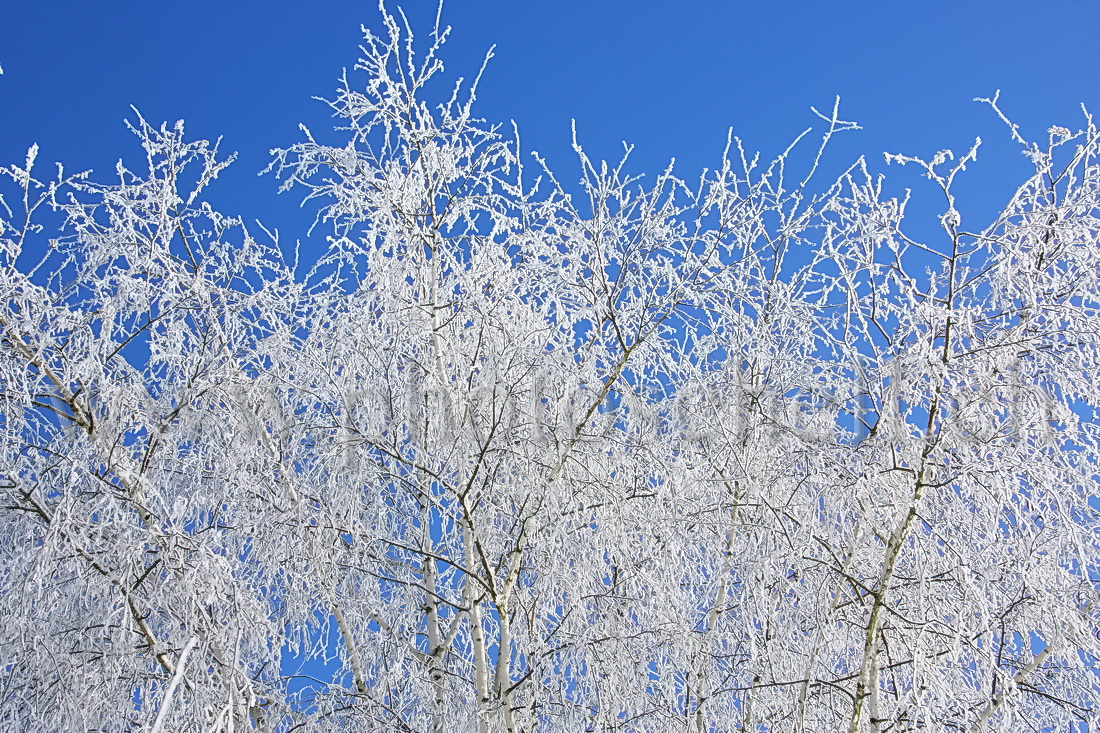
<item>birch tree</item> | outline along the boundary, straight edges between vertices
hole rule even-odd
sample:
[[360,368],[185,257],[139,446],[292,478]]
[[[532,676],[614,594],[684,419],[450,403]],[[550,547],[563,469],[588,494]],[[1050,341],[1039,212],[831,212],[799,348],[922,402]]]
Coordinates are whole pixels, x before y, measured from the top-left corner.
[[308,263],[205,202],[206,188],[231,159],[176,127],[132,123],[147,158],[139,171],[119,165],[114,183],[40,170],[33,147],[24,163],[6,168],[0,234],[0,490],[0,610],[0,722],[6,730],[725,731],[1085,730],[1100,724],[1097,483],[1100,346],[1100,132],[1087,113],[1080,131],[1053,126],[1044,142],[1031,142],[987,99],[1035,170],[988,225],[963,219],[953,186],[979,151],[886,159],[922,172],[943,216],[919,238],[904,224],[906,206],[863,159],[829,180],[821,158],[832,136],[855,128],[834,109],[770,164],[732,138],[715,168],[688,182],[670,168],[649,179],[631,175],[628,154],[614,164],[591,159],[574,136],[579,184],[522,150],[520,135],[475,117],[476,78],[440,95],[447,30],[437,25],[421,45],[401,16],[383,12],[380,32],[366,31],[361,60],[330,104],[339,126],[275,152],[270,172],[315,205],[330,248]]

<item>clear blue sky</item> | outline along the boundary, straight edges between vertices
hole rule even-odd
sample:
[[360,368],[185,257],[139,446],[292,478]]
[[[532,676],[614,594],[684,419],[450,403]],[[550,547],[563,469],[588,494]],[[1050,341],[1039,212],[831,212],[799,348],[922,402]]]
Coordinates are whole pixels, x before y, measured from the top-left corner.
[[[684,176],[716,163],[729,126],[752,147],[772,156],[814,119],[808,107],[828,108],[839,93],[842,115],[865,127],[837,142],[831,159],[837,167],[864,152],[881,169],[882,151],[929,155],[940,148],[966,149],[977,134],[986,140],[972,184],[973,206],[991,212],[1018,183],[1024,162],[991,112],[971,99],[1001,89],[1003,107],[1028,133],[1039,137],[1050,124],[1079,127],[1081,101],[1100,113],[1100,0],[894,0],[825,2],[818,0],[606,0],[449,0],[443,18],[455,31],[444,57],[450,74],[471,76],[492,43],[498,48],[481,87],[479,114],[493,121],[517,120],[527,149],[540,149],[570,181],[569,125],[575,117],[583,144],[596,155],[616,156],[624,139],[636,144],[633,172],[655,171],[674,155]],[[8,3],[0,18],[0,166],[20,162],[31,142],[41,144],[40,164],[61,160],[68,170],[94,168],[108,179],[118,157],[136,160],[140,153],[122,122],[133,103],[150,122],[184,119],[191,137],[224,137],[223,150],[240,152],[240,160],[212,191],[221,209],[281,228],[287,243],[305,233],[295,194],[276,197],[274,179],[254,176],[267,162],[269,149],[299,141],[298,122],[324,128],[327,111],[310,97],[330,95],[342,68],[355,63],[360,23],[377,27],[378,11],[372,1],[166,2],[54,0]],[[434,14],[435,0],[409,0],[403,4],[426,31]],[[902,174],[898,186],[916,183]]]

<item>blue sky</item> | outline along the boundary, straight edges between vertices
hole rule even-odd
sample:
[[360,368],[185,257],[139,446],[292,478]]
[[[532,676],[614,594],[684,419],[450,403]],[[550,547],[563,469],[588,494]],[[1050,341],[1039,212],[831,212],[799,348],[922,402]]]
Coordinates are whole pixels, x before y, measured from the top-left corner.
[[[865,128],[838,139],[829,159],[836,169],[865,153],[881,171],[883,151],[929,156],[942,147],[965,150],[979,134],[985,141],[977,168],[961,189],[972,211],[990,215],[1021,181],[1025,163],[992,112],[971,100],[1001,89],[1003,109],[1035,138],[1053,123],[1078,128],[1081,102],[1100,112],[1100,51],[1094,41],[1100,28],[1100,0],[953,0],[865,1],[761,0],[599,1],[449,0],[443,18],[455,30],[444,56],[450,74],[472,76],[490,45],[497,47],[479,93],[479,114],[493,122],[517,121],[527,149],[541,150],[566,182],[578,178],[570,150],[570,120],[576,118],[582,143],[593,155],[618,157],[623,139],[636,145],[631,171],[653,173],[676,156],[680,173],[690,178],[718,161],[728,127],[769,158],[815,119],[808,107],[828,108],[839,93],[842,115]],[[185,120],[190,137],[223,137],[223,151],[241,156],[211,192],[221,209],[282,229],[285,245],[303,235],[308,222],[292,193],[278,198],[274,179],[255,175],[268,162],[268,149],[299,141],[298,122],[323,130],[328,111],[310,97],[331,95],[342,68],[355,63],[361,23],[377,27],[378,10],[372,1],[164,2],[10,2],[0,25],[0,165],[21,162],[30,143],[41,144],[40,163],[62,161],[68,170],[93,168],[109,179],[117,158],[136,160],[140,152],[123,124],[133,103],[150,122]],[[416,24],[427,30],[435,11],[435,0],[408,0],[404,5]],[[892,168],[896,190],[919,183],[913,174]]]

